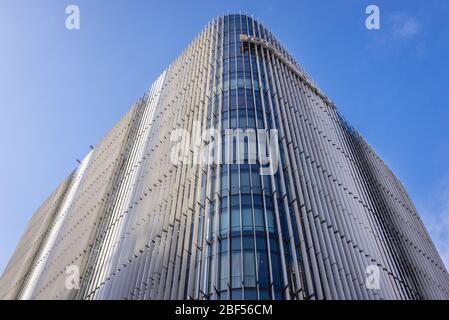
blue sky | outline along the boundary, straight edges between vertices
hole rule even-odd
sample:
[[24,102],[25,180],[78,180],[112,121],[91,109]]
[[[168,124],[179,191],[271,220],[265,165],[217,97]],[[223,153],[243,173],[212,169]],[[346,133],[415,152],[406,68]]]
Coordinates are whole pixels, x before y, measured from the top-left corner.
[[[336,103],[340,111],[361,133],[405,184],[444,259],[449,266],[449,86],[449,27],[446,20],[449,15],[449,2],[441,0],[415,1],[352,0],[304,1],[225,0],[179,1],[118,0],[24,1],[0,0],[0,273],[9,259],[32,214],[69,172],[77,166],[76,159],[81,159],[121,117],[166,67],[213,17],[230,12],[240,12],[252,14],[268,25],[317,83]],[[70,31],[65,28],[65,7],[71,4],[79,5],[81,13],[81,30]],[[370,4],[379,5],[381,12],[381,30],[365,29],[365,8]]]

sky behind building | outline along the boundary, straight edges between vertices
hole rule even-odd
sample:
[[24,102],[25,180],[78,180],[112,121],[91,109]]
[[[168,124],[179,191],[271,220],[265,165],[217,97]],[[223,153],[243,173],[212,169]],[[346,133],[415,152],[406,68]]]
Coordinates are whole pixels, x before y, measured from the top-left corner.
[[[156,78],[181,52],[212,18],[228,12],[240,12],[252,14],[268,26],[337,106],[348,121],[354,125],[404,183],[424,220],[445,262],[449,263],[449,131],[448,85],[449,29],[446,21],[449,14],[449,3],[440,0],[420,1],[255,1],[104,1],[0,1],[0,147],[0,271],[4,268],[34,211],[88,152],[146,90]],[[365,8],[370,4],[379,5],[381,12],[381,30],[367,30],[365,26]],[[81,29],[70,31],[65,28],[65,8],[71,4],[79,5],[81,15]]]

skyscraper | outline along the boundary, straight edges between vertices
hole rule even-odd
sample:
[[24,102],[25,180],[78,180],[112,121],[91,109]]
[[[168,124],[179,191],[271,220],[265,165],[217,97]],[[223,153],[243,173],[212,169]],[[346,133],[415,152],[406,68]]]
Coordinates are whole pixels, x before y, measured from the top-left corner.
[[148,91],[63,182],[33,216],[0,281],[0,298],[13,299],[449,299],[449,276],[412,202],[401,183],[359,134],[342,117],[331,100],[323,93],[266,27],[247,15],[226,15],[211,22],[175,61],[163,73]]

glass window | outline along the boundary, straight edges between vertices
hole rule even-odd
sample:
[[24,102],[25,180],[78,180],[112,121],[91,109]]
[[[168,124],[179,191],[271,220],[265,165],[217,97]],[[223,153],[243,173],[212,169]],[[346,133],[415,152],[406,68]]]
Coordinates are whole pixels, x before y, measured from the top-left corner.
[[259,289],[259,296],[260,300],[269,300],[271,299],[270,294],[268,289]]
[[237,119],[237,114],[236,110],[232,110],[234,111],[231,111],[230,116],[230,127],[231,129],[235,129],[238,128]]
[[215,227],[214,229],[215,221],[215,210],[212,205],[211,207],[210,205],[209,216],[210,228],[211,232],[209,236],[210,240],[210,241],[214,241],[215,233]]
[[259,274],[259,284],[260,288],[268,288],[269,286],[269,275],[268,262],[268,258],[267,254],[265,250],[258,250],[257,253],[257,259]]
[[226,192],[228,188],[228,181],[227,172],[225,172],[222,174],[221,183],[221,192],[222,194]]
[[229,89],[232,90],[236,90],[237,88],[237,81],[234,76],[234,74],[230,75],[232,76],[230,83],[230,85]]
[[231,270],[232,274],[232,278],[231,287],[234,288],[238,288],[242,286],[242,281],[241,252],[239,251],[237,252],[233,252],[232,255],[232,262],[231,260],[232,265]]
[[226,111],[223,115],[222,124],[222,129],[228,129],[229,127],[228,111],[227,113]]
[[[254,105],[253,99],[252,95],[247,95],[246,104],[247,102],[247,109],[253,111]],[[252,116],[254,115],[253,113]]]
[[222,234],[222,235],[228,232],[229,226],[229,217],[227,208],[224,208],[221,213],[220,218],[220,230],[221,230],[220,234]]
[[225,93],[229,90],[229,80],[225,79],[224,79],[222,84],[222,88]]
[[264,188],[267,194],[270,194],[272,190],[271,185],[271,176],[267,175],[264,175],[263,178],[264,184]]
[[257,294],[257,290],[255,289],[245,289],[245,300],[257,300],[258,298]]
[[230,55],[230,63],[229,61],[230,67],[230,73],[235,73],[237,71],[236,68],[236,62],[235,53],[231,54],[233,55]]
[[226,92],[223,96],[222,106],[222,110],[224,111],[228,111],[229,109],[229,98],[227,93]]
[[256,117],[257,123],[257,127],[260,128],[258,129],[265,128],[264,120],[263,117],[262,113],[258,113]]
[[[236,57],[236,52],[234,43],[232,43],[230,47],[229,53],[229,57],[231,58]],[[235,35],[232,35],[232,39],[235,39],[234,36]],[[235,70],[234,68],[233,70]]]
[[243,249],[245,250],[254,249],[254,239],[252,235],[246,235],[242,237]]
[[243,171],[243,169],[240,174],[241,176],[241,186],[246,187],[250,186],[250,172],[247,170]]
[[[222,135],[222,146],[221,144],[222,160],[224,165],[222,167],[223,170],[222,179],[227,179],[227,170],[228,166],[226,164],[228,163],[228,159],[227,158],[229,154],[229,152],[227,149],[227,145],[226,145],[224,137]],[[226,188],[227,190],[227,186],[226,184]]]
[[232,290],[232,300],[241,300],[243,297],[242,290],[240,289],[234,289],[236,290]]
[[253,86],[255,90],[258,90],[259,88],[259,83],[260,82],[257,81],[253,82]]
[[246,230],[252,230],[252,212],[250,207],[244,207],[246,208],[242,208],[242,213],[243,229]]
[[258,195],[254,195],[253,199],[254,203],[254,206],[262,206],[263,204],[262,197]]
[[[208,273],[211,274],[212,274],[214,266],[213,267],[213,262],[215,258],[215,255],[213,254],[209,256],[209,268]],[[212,292],[213,291],[212,282],[212,277],[209,277],[208,282],[208,292]]]
[[238,195],[235,195],[231,196],[231,206],[234,207],[239,207],[240,203],[240,199]]
[[[228,74],[229,70],[229,59],[224,59],[223,62],[223,71],[225,75],[224,76],[227,74]],[[225,57],[227,57],[226,55]]]
[[268,209],[266,210],[267,216],[267,227],[269,232],[274,232],[276,231],[275,218],[273,209],[266,208]]
[[240,209],[238,208],[232,208],[231,211],[231,230],[235,231],[240,229]]
[[[237,80],[237,87],[240,88],[244,88],[245,86],[245,81],[243,77],[239,77]],[[240,99],[241,97],[239,96],[239,100],[245,101],[243,100],[245,99]]]
[[226,291],[221,291],[220,293],[219,300],[229,300],[228,297],[228,292]]
[[270,245],[270,248],[272,252],[279,252],[279,246],[278,239],[277,239],[270,237],[269,241]]
[[281,264],[279,253],[275,252],[272,252],[271,256],[272,260],[272,265],[273,283],[275,288],[282,288],[282,282],[281,273],[282,275],[281,269],[280,262]]
[[242,206],[251,206],[252,201],[251,200],[251,195],[242,195],[242,197],[240,198],[242,198],[241,202]]
[[240,253],[241,247],[241,240],[240,236],[233,236],[231,239],[231,250],[234,251],[239,251]]
[[220,247],[222,253],[225,252],[229,251],[228,250],[228,238],[225,238],[221,240]]
[[230,15],[229,18],[229,30],[232,30],[230,31],[234,30],[235,26],[235,15]]
[[260,178],[259,171],[256,169],[251,172],[252,186],[255,187],[260,187]]
[[233,171],[231,174],[231,188],[238,188],[239,186],[239,180],[238,171]]
[[236,58],[237,66],[237,70],[238,72],[242,72],[244,69],[243,62],[243,58],[241,55]]
[[253,35],[253,29],[252,25],[251,20],[249,20],[248,29],[248,33],[249,35]]
[[244,283],[245,287],[255,287],[256,285],[256,276],[255,267],[254,252],[248,250],[243,253],[244,261]]
[[[243,110],[239,112],[239,128],[243,129],[247,128],[246,118],[246,114],[245,114],[244,110]],[[246,140],[245,139],[245,144],[247,144]]]
[[258,251],[259,250],[265,250],[267,249],[266,238],[264,236],[260,235],[259,234],[256,238],[256,243]]
[[263,209],[261,208],[256,208],[255,206],[254,210],[255,228],[260,231],[264,230],[264,224]]
[[226,290],[228,287],[227,283],[228,281],[228,255],[227,253],[223,253],[221,254],[220,273],[220,290]]

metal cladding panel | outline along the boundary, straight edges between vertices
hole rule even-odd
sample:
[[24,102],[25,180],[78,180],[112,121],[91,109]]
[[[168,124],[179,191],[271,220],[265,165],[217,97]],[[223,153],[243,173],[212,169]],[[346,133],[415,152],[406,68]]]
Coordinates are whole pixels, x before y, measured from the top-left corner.
[[[316,85],[267,28],[251,17],[243,15],[227,15],[213,20],[163,73],[148,91],[75,172],[66,192],[71,195],[63,210],[53,210],[51,216],[64,221],[46,227],[53,240],[42,241],[40,251],[33,246],[28,253],[22,248],[28,240],[25,236],[1,280],[9,283],[19,256],[46,257],[24,266],[20,276],[26,280],[19,292],[4,290],[9,298],[54,299],[449,299],[449,276],[412,202],[401,183],[357,132],[338,112],[334,104]],[[251,150],[250,134],[258,130],[274,133],[280,162],[266,174],[261,149]],[[235,151],[245,161],[238,163],[224,161],[233,149],[223,148],[227,129],[248,136],[243,148]],[[78,291],[66,288],[66,268],[73,265],[79,268],[81,277]],[[373,289],[367,286],[368,268],[379,270],[379,286]],[[183,149],[184,163],[174,163],[174,142]],[[221,160],[197,164],[193,161],[197,156]],[[203,134],[214,128],[219,135],[208,140]],[[179,130],[188,133],[187,139],[177,139]],[[252,152],[257,154],[259,161],[249,163]]]
[[[19,284],[15,285],[15,289],[2,286],[5,293],[5,298],[14,299],[62,299],[71,297],[74,291],[65,289],[65,272],[67,267],[71,265],[80,265],[90,250],[89,243],[98,221],[98,215],[102,210],[102,204],[105,200],[121,157],[120,153],[134,114],[134,108],[132,108],[91,153],[89,161],[82,178],[79,182],[73,194],[74,182],[77,172],[68,177],[32,218],[22,239],[1,279],[2,282],[10,278],[9,274],[21,279]],[[34,272],[35,284],[29,284]],[[27,257],[27,261],[21,260],[16,256]],[[54,227],[62,220],[56,232]],[[71,201],[66,198],[72,192]],[[53,239],[50,244],[49,237],[52,233]],[[64,201],[68,207],[63,208]]]
[[72,265],[82,269],[88,258],[91,250],[90,244],[94,241],[98,223],[104,213],[104,208],[108,198],[108,193],[113,186],[117,170],[123,161],[122,151],[128,138],[129,130],[135,114],[135,108],[132,108],[125,116],[84,160],[79,169],[83,169],[78,185],[72,184],[71,189],[73,196],[66,209],[61,227],[58,231],[54,244],[51,248],[44,270],[39,274],[39,284],[35,289],[32,296],[33,299],[71,299],[75,292],[66,288],[66,269]]
[[0,299],[15,299],[18,293],[21,289],[27,276],[35,258],[36,253],[39,249],[47,235],[48,229],[61,202],[64,197],[72,176],[68,176],[35,213],[28,224],[25,231],[10,260],[6,267],[0,280]]

